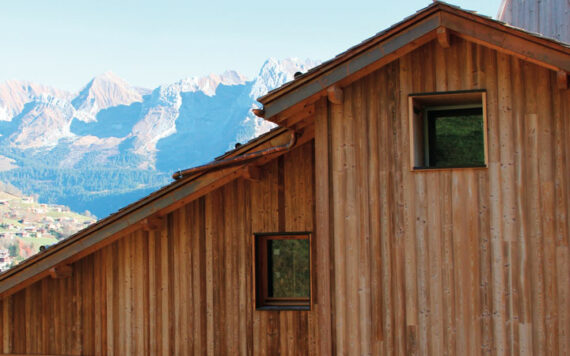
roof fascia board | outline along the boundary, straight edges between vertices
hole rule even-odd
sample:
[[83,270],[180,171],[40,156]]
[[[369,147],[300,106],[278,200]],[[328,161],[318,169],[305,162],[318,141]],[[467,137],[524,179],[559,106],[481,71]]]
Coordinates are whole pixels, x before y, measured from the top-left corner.
[[[440,27],[446,27],[456,35],[465,39],[514,56],[552,70],[570,72],[569,48],[555,41],[511,27],[503,23],[461,10],[442,3],[436,3],[381,36],[350,49],[310,75],[274,91],[258,99],[264,106],[265,118],[278,124],[282,123],[282,118],[287,116],[287,109],[310,98],[316,99],[321,91],[334,84],[348,84],[360,77],[357,72],[364,73],[363,68],[382,58],[388,57],[407,45],[413,49],[408,43],[402,43],[398,40],[405,38],[412,43],[422,37],[428,37],[428,32]],[[422,34],[417,33],[430,19],[437,22],[430,30]],[[399,56],[408,52],[400,51]],[[347,80],[350,75],[352,80]]]
[[440,4],[435,2],[421,10],[388,28],[365,40],[360,43],[349,48],[343,52],[311,69],[298,79],[286,83],[281,86],[270,91],[256,100],[263,104],[269,103],[285,93],[304,85],[320,75],[334,68],[340,64],[373,47],[379,44],[388,38],[404,30],[423,19],[438,13]]
[[528,61],[555,71],[562,70],[570,72],[570,65],[569,54],[544,44],[533,41],[531,35],[521,35],[513,33],[517,30],[507,31],[504,25],[492,25],[472,20],[471,16],[467,19],[472,21],[466,22],[466,18],[455,13],[446,12],[442,12],[442,26],[452,30],[454,34],[467,40]]
[[[43,253],[37,255],[8,271],[0,276],[0,298],[13,293],[48,275],[49,269],[63,263],[71,263],[80,259],[117,240],[126,234],[137,230],[139,222],[159,212],[164,215],[242,176],[246,173],[249,163],[206,173],[177,182],[169,189],[157,196],[150,195],[120,212],[95,224],[92,231],[88,228]],[[248,144],[245,151],[249,151],[262,145],[270,147],[281,145],[289,141],[288,130],[283,129]],[[314,135],[314,131],[304,129],[297,141],[297,147],[311,140]],[[256,159],[255,164],[262,165],[286,153],[287,151]]]
[[[435,14],[424,19],[404,30],[393,35],[389,38],[350,59],[336,66],[325,73],[309,81],[303,85],[264,105],[264,108],[267,120],[293,105],[320,92],[330,86],[358,72],[385,57],[392,54],[418,40],[424,36],[429,34],[440,26],[441,21],[439,16]],[[410,51],[414,48],[410,47]]]

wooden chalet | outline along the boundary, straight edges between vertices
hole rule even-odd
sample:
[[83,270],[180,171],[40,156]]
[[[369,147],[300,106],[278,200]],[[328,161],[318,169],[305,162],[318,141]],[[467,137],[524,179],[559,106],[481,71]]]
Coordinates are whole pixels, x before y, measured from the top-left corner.
[[0,353],[14,355],[456,355],[509,354],[564,355],[570,354],[570,144],[570,47],[566,45],[448,5],[437,2],[260,98],[263,108],[255,112],[281,126],[206,165],[177,173],[175,182],[95,224],[0,275]]

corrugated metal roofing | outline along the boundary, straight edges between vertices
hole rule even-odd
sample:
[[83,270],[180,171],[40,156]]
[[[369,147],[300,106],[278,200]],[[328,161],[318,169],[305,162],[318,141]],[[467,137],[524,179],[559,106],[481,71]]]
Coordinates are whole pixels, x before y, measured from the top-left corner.
[[503,0],[501,4],[497,15],[498,19],[518,28],[524,29],[533,33],[539,33],[545,37],[552,38],[565,43],[570,43],[570,2],[566,0],[550,0],[546,1],[532,0]]

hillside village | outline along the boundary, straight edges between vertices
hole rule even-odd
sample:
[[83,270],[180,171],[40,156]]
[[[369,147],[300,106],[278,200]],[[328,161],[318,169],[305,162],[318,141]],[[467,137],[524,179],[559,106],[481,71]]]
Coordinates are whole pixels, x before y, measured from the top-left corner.
[[34,197],[28,196],[21,196],[5,192],[0,192],[0,272],[5,270],[38,252],[42,246],[47,247],[95,222],[96,218],[87,212],[83,215],[72,212],[67,206],[38,203]]

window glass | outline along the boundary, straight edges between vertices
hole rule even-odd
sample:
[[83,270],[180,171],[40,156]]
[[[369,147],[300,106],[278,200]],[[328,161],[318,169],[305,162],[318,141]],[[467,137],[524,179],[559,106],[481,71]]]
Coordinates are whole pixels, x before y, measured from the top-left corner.
[[311,278],[311,256],[310,233],[304,232],[288,232],[286,233],[262,233],[254,234],[254,273],[256,308],[263,310],[310,310]]
[[310,286],[309,255],[309,243],[308,239],[280,239],[278,240],[269,240],[267,244],[268,250],[269,281],[268,296],[276,298],[299,297],[309,297]]
[[484,132],[482,108],[472,108],[470,109],[457,109],[428,111],[428,138],[427,142],[428,148],[428,156],[426,160],[430,168],[466,167],[481,166],[485,166],[484,143]]

